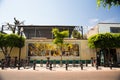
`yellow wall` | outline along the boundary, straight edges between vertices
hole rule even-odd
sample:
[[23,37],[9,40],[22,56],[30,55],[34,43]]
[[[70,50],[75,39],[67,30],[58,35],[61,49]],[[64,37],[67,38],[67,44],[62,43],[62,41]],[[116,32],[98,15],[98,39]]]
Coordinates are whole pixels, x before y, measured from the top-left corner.
[[[64,41],[68,42],[75,43],[79,44],[80,48],[79,51],[80,49],[80,54],[79,52],[80,56],[78,57],[71,57],[73,56],[69,57],[63,57],[63,59],[76,59],[87,60],[85,59],[89,60],[92,58],[90,57],[95,57],[96,55],[95,56],[96,51],[94,49],[90,49],[88,46],[88,41],[87,40],[83,40],[71,39],[72,40],[67,39]],[[30,40],[26,40],[25,47],[22,48],[21,54],[21,58],[24,59],[29,56],[27,56],[28,52],[27,54],[28,43],[35,42],[44,42],[42,41],[51,43],[53,41],[49,39],[43,40],[32,40],[28,39]],[[18,57],[19,55],[19,48],[13,48],[12,53],[11,54],[12,58],[16,56]],[[4,56],[2,52],[0,50],[0,59],[4,58]],[[42,57],[36,57],[39,59],[44,58]],[[60,57],[55,57],[58,59],[60,59]],[[50,57],[54,59],[56,58],[54,57]],[[46,58],[45,56],[44,59]]]
[[96,53],[94,49],[90,49],[88,46],[88,41],[86,40],[82,40],[80,41],[81,43],[81,50],[80,48],[81,51],[80,52],[81,60],[90,60],[91,58],[92,57],[96,57],[95,53],[96,55]]
[[[19,48],[13,48],[11,54],[10,53],[11,58],[18,57],[19,55]],[[26,56],[26,46],[22,48],[21,53],[21,59],[22,59],[26,58],[27,54]],[[4,57],[4,56],[1,50],[0,53],[0,59],[3,59]]]
[[0,59],[3,59],[4,57],[4,56],[1,50],[0,51]]

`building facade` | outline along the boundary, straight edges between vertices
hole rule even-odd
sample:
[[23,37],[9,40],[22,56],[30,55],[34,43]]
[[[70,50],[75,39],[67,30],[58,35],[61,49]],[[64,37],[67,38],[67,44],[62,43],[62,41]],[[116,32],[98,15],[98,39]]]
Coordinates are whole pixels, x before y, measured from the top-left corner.
[[[72,32],[76,26],[43,26],[37,25],[39,26],[35,25],[21,25],[20,27],[19,25],[19,29],[21,26],[24,30],[24,33],[26,37],[25,45],[22,49],[21,55],[21,59],[25,59],[30,56],[31,60],[37,59],[35,60],[42,60],[40,59],[46,60],[46,57],[50,57],[51,60],[60,60],[61,57],[60,57],[62,54],[62,60],[89,60],[90,62],[91,58],[92,57],[96,57],[95,50],[88,48],[88,44],[87,40],[70,39]],[[57,28],[60,30],[58,31],[68,30],[69,32],[69,38],[64,39],[65,46],[64,44],[62,48],[62,53],[59,47],[54,44],[53,43],[53,37],[52,30],[53,28]],[[19,57],[19,50],[18,48],[14,48],[11,53],[10,55],[12,57],[10,58]],[[0,59],[4,58],[4,54],[3,56],[2,51],[0,51]]]
[[98,23],[98,24],[89,30],[87,34],[87,38],[88,38],[93,35],[103,33],[120,33],[120,23]]
[[[87,38],[91,37],[92,35],[104,33],[120,33],[120,23],[98,23],[98,24],[89,30],[87,34]],[[112,59],[111,60],[115,63],[120,63],[120,49],[118,48],[111,48],[110,51],[110,55]],[[99,56],[99,62],[107,62],[108,61],[107,57],[109,56],[108,53],[108,49],[100,49],[96,52],[99,54],[95,54]]]
[[[104,63],[107,55],[107,50],[96,49],[92,49],[88,47],[88,41],[86,40],[71,39],[69,38],[64,40],[65,45],[62,48],[62,53],[61,50],[54,44],[53,43],[53,36],[52,32],[51,32],[53,28],[58,28],[60,31],[65,30],[69,30],[69,37],[71,36],[72,32],[76,26],[48,26],[24,25],[25,26],[20,26],[18,27],[23,27],[26,38],[25,45],[22,49],[21,57],[22,59],[26,59],[27,57],[31,57],[31,60],[37,59],[38,60],[42,60],[40,59],[47,60],[47,57],[50,57],[51,60],[60,60],[62,54],[62,60],[89,60],[90,62],[91,58],[96,58],[97,54],[95,53],[99,53],[99,61],[102,62],[104,61]],[[97,25],[90,30],[89,31],[87,35],[89,39],[90,35],[91,36],[96,34],[109,32],[114,33],[119,33],[120,31],[120,23],[98,23]],[[114,61],[118,63],[120,63],[120,49],[118,48],[113,48],[115,49],[111,49],[110,52],[111,56],[113,56]],[[19,49],[15,48],[14,48],[11,54],[12,59],[13,58],[17,56],[18,58],[19,54]],[[2,51],[0,51],[0,59],[4,58],[4,54],[3,56]]]

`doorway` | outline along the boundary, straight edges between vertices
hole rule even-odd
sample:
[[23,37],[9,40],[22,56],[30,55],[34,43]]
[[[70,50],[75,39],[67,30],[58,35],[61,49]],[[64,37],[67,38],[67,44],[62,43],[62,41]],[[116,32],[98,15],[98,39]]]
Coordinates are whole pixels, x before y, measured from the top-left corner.
[[102,49],[100,50],[98,56],[99,54],[99,58],[97,59],[99,59],[99,63],[100,65],[109,66],[110,61],[112,64],[116,64],[117,62],[117,58],[116,49],[110,49],[110,51],[107,50],[109,49]]

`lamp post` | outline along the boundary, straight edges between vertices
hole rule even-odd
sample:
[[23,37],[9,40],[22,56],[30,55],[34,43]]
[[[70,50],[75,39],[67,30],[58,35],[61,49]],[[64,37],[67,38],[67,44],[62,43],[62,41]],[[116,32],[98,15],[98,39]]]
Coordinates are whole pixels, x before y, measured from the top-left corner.
[[19,55],[18,66],[18,70],[20,70],[20,64],[21,54],[22,42],[21,44],[22,40],[22,36],[23,28],[21,26],[20,33],[20,37],[19,41],[20,39],[19,44]]

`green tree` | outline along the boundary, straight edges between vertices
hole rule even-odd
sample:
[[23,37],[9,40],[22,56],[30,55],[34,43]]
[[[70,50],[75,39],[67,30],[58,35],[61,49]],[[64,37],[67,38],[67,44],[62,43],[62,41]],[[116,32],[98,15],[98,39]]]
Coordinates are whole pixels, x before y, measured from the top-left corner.
[[108,51],[108,57],[107,55],[108,58],[107,63],[108,63],[111,57],[110,56],[110,49],[115,48],[120,48],[120,43],[118,43],[120,40],[120,34],[116,34],[107,33],[103,34],[97,34],[93,36],[88,39],[88,44],[90,48],[94,48],[107,49]]
[[73,30],[72,35],[73,38],[82,39],[82,34],[81,36],[80,32],[77,31],[79,30]]
[[60,31],[56,28],[55,27],[52,31],[52,32],[54,36],[53,44],[54,43],[58,45],[62,45],[64,41],[63,41],[65,37],[68,37],[69,35],[69,31],[68,30],[59,32]]
[[6,37],[7,35],[0,33],[0,47],[4,55],[7,56],[8,50],[7,49],[8,46],[7,42],[8,44]]
[[111,6],[120,6],[120,0],[97,0],[97,5],[99,8],[102,4],[103,7],[107,7],[107,5],[110,9]]
[[53,43],[57,45],[57,47],[58,45],[61,51],[61,56],[60,54],[61,58],[61,65],[62,63],[62,54],[63,50],[62,52],[62,47],[64,43],[64,38],[69,36],[69,31],[68,30],[62,31],[61,32],[56,28],[55,27],[52,31],[52,32],[54,36],[54,38]]
[[[13,34],[4,34],[0,33],[0,47],[3,53],[5,58],[10,55],[13,48],[14,47],[19,47],[20,45],[19,46],[20,41],[19,43],[20,36]],[[23,41],[21,42],[22,44],[21,48],[22,47],[24,46],[24,43],[25,39],[23,38],[22,39]]]
[[88,43],[90,44],[88,44],[90,48],[109,48],[120,47],[120,44],[116,42],[118,41],[119,43],[120,38],[120,34],[116,34],[106,33],[104,34],[97,34],[93,36],[92,36],[88,39]]
[[14,47],[21,48],[25,46],[25,38],[22,36],[17,35],[19,36],[16,38],[17,45],[16,43],[14,46]]

